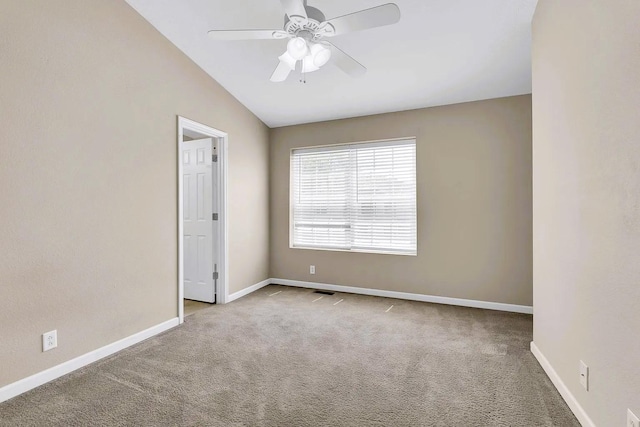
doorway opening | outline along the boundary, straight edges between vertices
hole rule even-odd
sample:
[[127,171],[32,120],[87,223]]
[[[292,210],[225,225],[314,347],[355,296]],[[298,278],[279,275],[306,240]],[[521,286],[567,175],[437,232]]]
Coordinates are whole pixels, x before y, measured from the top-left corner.
[[[227,189],[227,155],[228,137],[227,133],[179,116],[177,149],[178,154],[178,315],[180,323],[184,322],[185,312],[185,300],[201,302],[207,304],[219,303],[224,304],[228,299],[228,288]],[[199,307],[207,306],[203,304],[195,304]],[[195,305],[190,303],[190,308]]]

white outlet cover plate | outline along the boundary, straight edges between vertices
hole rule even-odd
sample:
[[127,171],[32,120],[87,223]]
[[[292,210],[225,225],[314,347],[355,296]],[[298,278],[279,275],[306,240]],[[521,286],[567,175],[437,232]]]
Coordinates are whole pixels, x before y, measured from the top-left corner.
[[47,332],[42,335],[42,339],[43,351],[47,351],[57,347],[57,330],[52,330],[54,331]]
[[629,408],[627,411],[627,427],[640,427],[640,420]]
[[580,383],[587,391],[589,390],[588,385],[589,373],[589,369],[587,365],[582,361],[580,361]]
[[310,274],[315,274],[315,267],[314,265],[310,265]]

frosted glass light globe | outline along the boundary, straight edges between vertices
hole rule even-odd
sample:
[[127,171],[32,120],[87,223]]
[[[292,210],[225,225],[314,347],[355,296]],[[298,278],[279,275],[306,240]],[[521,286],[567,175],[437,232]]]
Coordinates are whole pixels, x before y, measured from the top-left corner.
[[300,37],[295,37],[289,41],[287,47],[287,51],[291,57],[292,57],[296,60],[301,60],[308,54],[309,50],[306,40]]
[[311,47],[311,54],[313,58],[313,64],[317,67],[321,67],[326,64],[329,60],[331,56],[331,50],[327,48],[321,44],[316,44]]
[[302,70],[303,73],[308,73],[313,72],[319,70],[319,67],[318,67],[314,64],[313,57],[310,55],[304,57],[303,61]]

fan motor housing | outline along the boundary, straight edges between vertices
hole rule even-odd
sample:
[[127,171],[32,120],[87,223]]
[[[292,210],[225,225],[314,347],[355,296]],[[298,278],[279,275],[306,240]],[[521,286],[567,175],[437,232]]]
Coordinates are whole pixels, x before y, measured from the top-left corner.
[[291,19],[285,14],[285,21],[284,30],[293,36],[299,36],[309,40],[310,41],[316,41],[323,37],[328,32],[331,30],[328,25],[322,25],[325,21],[325,16],[319,9],[305,5],[305,9],[307,14],[307,19],[300,17],[294,17]]

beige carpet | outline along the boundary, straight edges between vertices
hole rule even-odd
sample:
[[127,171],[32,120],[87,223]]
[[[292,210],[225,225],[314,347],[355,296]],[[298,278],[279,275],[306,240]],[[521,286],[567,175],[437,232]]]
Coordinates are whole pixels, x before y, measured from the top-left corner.
[[532,316],[346,294],[321,297],[312,291],[271,285],[230,304],[211,307],[189,316],[184,325],[0,405],[0,424],[6,426],[417,426],[580,426],[528,349],[532,336]]

